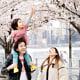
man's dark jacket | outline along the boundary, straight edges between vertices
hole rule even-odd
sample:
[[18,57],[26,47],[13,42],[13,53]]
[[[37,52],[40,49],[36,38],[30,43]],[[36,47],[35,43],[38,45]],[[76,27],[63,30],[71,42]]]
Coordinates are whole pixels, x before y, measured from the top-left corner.
[[[9,80],[20,80],[21,71],[22,69],[22,65],[20,60],[18,56],[18,66],[19,72],[15,73],[13,73],[13,69],[9,71],[8,70]],[[27,79],[30,80],[31,80],[31,70],[29,65],[28,65],[26,60],[25,59],[24,57],[24,64],[26,72]],[[13,63],[13,55],[11,53],[10,55],[7,59],[5,63],[5,65],[2,69],[2,72],[4,68],[6,68]]]

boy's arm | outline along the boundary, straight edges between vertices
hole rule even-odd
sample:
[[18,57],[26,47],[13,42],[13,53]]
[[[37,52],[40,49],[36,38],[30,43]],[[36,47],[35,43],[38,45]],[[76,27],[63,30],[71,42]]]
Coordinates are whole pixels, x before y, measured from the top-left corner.
[[30,54],[27,53],[28,62],[31,63],[32,63],[32,56],[31,58]]
[[35,13],[35,10],[33,5],[31,12],[31,13],[26,23],[27,26],[30,22],[32,17]]

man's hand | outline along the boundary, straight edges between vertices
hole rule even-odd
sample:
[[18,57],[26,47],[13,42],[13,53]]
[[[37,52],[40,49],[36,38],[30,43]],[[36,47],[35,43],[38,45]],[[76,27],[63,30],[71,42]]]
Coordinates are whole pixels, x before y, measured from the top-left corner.
[[1,71],[2,76],[3,75],[6,75],[8,72],[7,68],[3,68]]

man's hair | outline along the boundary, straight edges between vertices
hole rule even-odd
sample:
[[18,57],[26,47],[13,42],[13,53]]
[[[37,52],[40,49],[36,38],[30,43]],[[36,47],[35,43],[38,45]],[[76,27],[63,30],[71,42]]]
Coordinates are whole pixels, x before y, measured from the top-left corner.
[[18,47],[18,45],[22,42],[24,42],[26,46],[27,45],[26,41],[24,37],[19,38],[15,43],[14,46],[14,51],[18,52],[16,51]]
[[17,18],[13,20],[11,24],[11,28],[14,30],[17,30],[18,24],[18,20],[22,20],[19,18]]

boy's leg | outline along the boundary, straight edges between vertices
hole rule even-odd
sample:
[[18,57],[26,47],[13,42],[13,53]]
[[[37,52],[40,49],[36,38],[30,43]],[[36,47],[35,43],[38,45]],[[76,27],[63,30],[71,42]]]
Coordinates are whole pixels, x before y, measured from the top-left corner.
[[14,51],[13,51],[12,55],[13,53],[13,64],[17,64],[18,62],[18,53]]
[[17,63],[18,65],[18,53],[14,51],[13,52],[13,63],[14,73],[18,72]]
[[36,65],[32,63],[32,59],[30,55],[29,54],[25,54],[25,58],[28,64],[28,66],[29,64],[31,68],[31,72],[34,72],[37,68],[37,66]]
[[26,53],[25,56],[24,55],[26,62],[27,60],[28,65],[31,65],[29,64],[33,61],[32,60],[29,54]]

